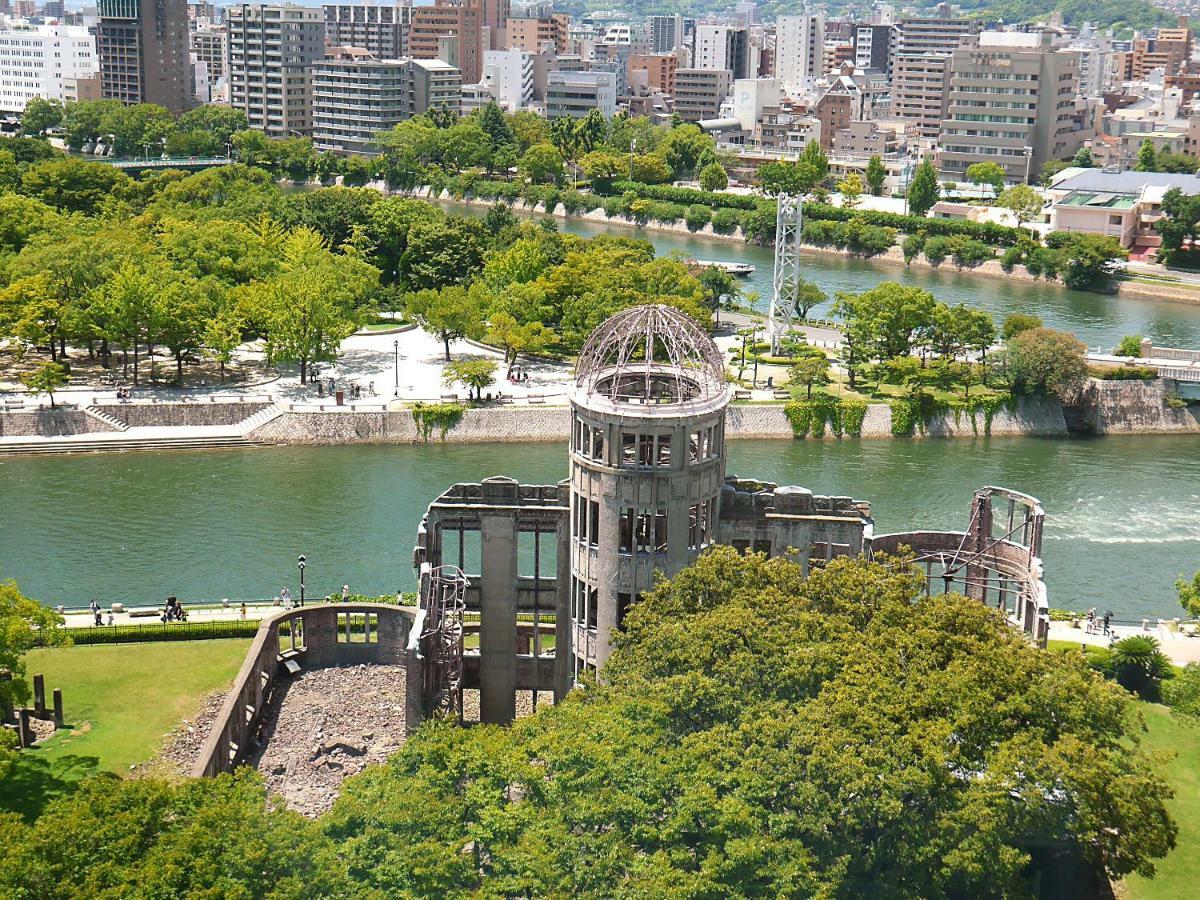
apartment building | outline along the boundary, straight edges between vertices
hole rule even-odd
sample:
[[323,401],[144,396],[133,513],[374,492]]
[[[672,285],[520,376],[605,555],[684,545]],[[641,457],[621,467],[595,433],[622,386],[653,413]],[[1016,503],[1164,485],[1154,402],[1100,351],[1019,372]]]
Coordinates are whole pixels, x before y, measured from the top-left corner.
[[676,87],[676,74],[678,70],[678,57],[670,53],[665,54],[629,54],[627,66],[627,81],[632,84],[642,80],[637,77],[637,73],[644,73],[645,87],[649,90],[656,90],[667,95],[674,95]]
[[853,62],[856,68],[891,75],[893,28],[889,25],[867,24],[855,26],[853,38]]
[[956,50],[964,37],[978,34],[981,29],[981,20],[935,17],[908,17],[899,19],[894,27],[894,51],[897,56],[910,55],[950,54]]
[[719,115],[721,105],[729,93],[733,80],[732,72],[728,70],[717,70],[694,68],[679,68],[676,73],[676,89],[674,94],[675,112],[683,121],[696,122],[707,119],[716,119]]
[[315,64],[313,70],[313,138],[316,149],[373,156],[379,152],[373,141],[378,134],[413,116],[444,105],[457,110],[461,102],[461,76],[457,70],[435,61],[420,61],[408,59],[356,59],[352,60],[324,60]]
[[913,124],[919,138],[936,139],[940,132],[942,121],[946,117],[950,69],[950,55],[900,55],[894,58],[892,77],[891,116]]
[[530,53],[538,53],[548,45],[552,45],[556,54],[565,54],[568,37],[569,16],[555,13],[541,16],[509,16],[506,25],[506,44],[508,48],[521,50]]
[[210,82],[216,82],[226,76],[226,60],[228,53],[228,36],[225,27],[209,25],[193,31],[190,36],[190,52],[197,62],[205,64]]
[[99,65],[94,36],[83,26],[43,25],[21,28],[11,26],[0,29],[0,112],[20,114],[28,101],[36,97],[66,101],[77,80],[91,80],[99,73]]
[[178,115],[193,105],[186,1],[182,0],[99,0],[97,9],[99,21],[96,27],[96,44],[100,68],[102,97],[128,103],[155,103]]
[[751,76],[749,34],[748,29],[724,25],[711,25],[703,24],[697,26],[693,62],[695,68],[713,70],[729,70],[735,78],[745,78]]
[[479,83],[482,77],[483,47],[483,7],[475,0],[435,0],[434,5],[414,8],[412,22],[409,32],[409,53],[415,59],[447,59],[445,38],[452,38],[455,44],[454,61],[461,72],[464,83],[472,84]]
[[676,15],[653,15],[648,17],[648,35],[651,53],[656,54],[671,53],[686,45],[695,28],[695,20]]
[[229,54],[227,61],[230,91],[230,105],[245,112],[250,128],[260,130],[272,137],[309,136],[312,131],[312,66],[324,57],[324,17],[321,9],[291,5],[264,5],[242,4],[226,8]]
[[551,121],[562,118],[582,119],[593,109],[599,110],[607,119],[615,115],[617,94],[616,79],[613,73],[592,71],[578,72],[559,72],[549,72],[546,101],[547,117]]
[[323,6],[326,42],[331,46],[348,46],[363,49],[379,59],[397,59],[407,54],[407,33],[413,11],[411,2],[378,5],[369,3],[343,4],[327,4]]
[[780,79],[785,91],[797,94],[808,89],[814,81],[824,73],[824,55],[826,39],[826,23],[823,15],[814,14],[780,16],[777,20],[774,57],[776,77]]
[[1052,33],[986,32],[972,39],[952,54],[947,113],[941,128],[941,171],[946,178],[963,177],[968,166],[981,161],[995,161],[1004,167],[1009,182],[1027,182],[1049,160],[1069,157],[1081,146],[1083,134],[1074,127],[1074,100],[1078,87],[1078,54],[1054,49]]

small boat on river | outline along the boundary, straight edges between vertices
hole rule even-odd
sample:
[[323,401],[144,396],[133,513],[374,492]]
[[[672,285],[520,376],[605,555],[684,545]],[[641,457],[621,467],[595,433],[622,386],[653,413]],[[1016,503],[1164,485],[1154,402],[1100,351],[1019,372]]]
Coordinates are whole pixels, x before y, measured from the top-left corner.
[[698,260],[694,260],[695,265],[703,267],[717,267],[732,275],[746,277],[752,274],[755,270],[755,266],[749,263],[716,261],[710,260]]

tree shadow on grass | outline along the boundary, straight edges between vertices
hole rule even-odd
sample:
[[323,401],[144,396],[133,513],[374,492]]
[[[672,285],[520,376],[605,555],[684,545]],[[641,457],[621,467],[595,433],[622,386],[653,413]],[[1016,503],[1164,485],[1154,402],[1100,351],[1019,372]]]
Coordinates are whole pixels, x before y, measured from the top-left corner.
[[96,773],[99,765],[98,757],[92,756],[69,755],[51,759],[39,756],[36,748],[19,752],[7,775],[0,780],[0,811],[17,813],[31,822],[38,817],[50,802],[73,792],[80,781]]

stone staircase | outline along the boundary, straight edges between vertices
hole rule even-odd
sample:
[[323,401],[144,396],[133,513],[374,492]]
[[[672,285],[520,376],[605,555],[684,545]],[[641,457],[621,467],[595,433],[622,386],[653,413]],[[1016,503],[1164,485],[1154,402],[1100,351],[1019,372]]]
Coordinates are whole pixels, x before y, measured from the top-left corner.
[[242,436],[247,436],[260,427],[282,415],[285,411],[277,403],[271,403],[246,419],[238,423],[237,427]]
[[178,450],[192,450],[264,446],[264,444],[239,435],[183,436],[128,436],[122,435],[105,438],[95,437],[66,440],[37,439],[0,442],[0,454],[36,454],[40,455],[88,452]]
[[81,406],[83,412],[91,418],[96,420],[107,426],[108,430],[123,432],[127,431],[129,427],[128,424],[101,410],[94,406]]

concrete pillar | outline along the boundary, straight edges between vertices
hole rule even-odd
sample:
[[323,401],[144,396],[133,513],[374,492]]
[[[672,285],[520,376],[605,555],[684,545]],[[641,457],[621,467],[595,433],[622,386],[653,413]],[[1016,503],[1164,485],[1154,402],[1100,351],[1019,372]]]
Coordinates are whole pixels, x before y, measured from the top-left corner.
[[517,525],[515,517],[483,515],[481,519],[480,638],[480,721],[486,723],[507,724],[515,719],[516,660],[513,650],[513,638],[517,623]]
[[[555,681],[555,703],[562,701],[570,689],[572,682],[574,652],[573,645],[573,632],[570,613],[571,550],[569,514],[558,518],[555,534],[558,549],[557,562],[557,580],[555,592],[555,661],[554,665]],[[560,487],[560,492],[567,489]]]
[[46,700],[44,679],[44,675],[39,673],[33,676],[34,700],[34,712],[37,717],[44,718],[46,709]]
[[62,689],[57,688],[53,690],[53,718],[56,728],[61,728],[65,725]]
[[18,727],[18,745],[22,748],[29,748],[34,742],[35,736],[30,725],[31,710],[27,708],[22,708],[17,711]]
[[[596,664],[598,668],[603,666],[611,653],[610,641],[617,628],[618,558],[613,547],[605,546],[596,555],[598,597],[596,616]],[[619,521],[621,502],[618,496],[606,492],[597,498],[600,504],[599,527],[600,541],[604,544],[616,544],[619,532]]]

